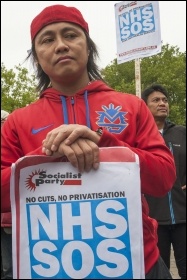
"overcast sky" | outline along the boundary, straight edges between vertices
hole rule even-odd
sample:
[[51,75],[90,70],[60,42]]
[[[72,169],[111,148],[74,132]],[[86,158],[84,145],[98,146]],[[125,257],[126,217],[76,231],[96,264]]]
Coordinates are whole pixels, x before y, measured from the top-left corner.
[[[69,6],[73,6],[79,9],[88,23],[91,37],[98,47],[100,55],[100,61],[98,61],[98,65],[102,68],[106,67],[111,61],[117,57],[116,54],[117,50],[116,45],[115,20],[114,4],[123,1],[1,1],[1,60],[7,69],[13,68],[16,65],[21,64],[22,67],[26,67],[32,69],[30,64],[24,63],[27,53],[31,46],[30,39],[30,24],[33,18],[43,9],[47,6],[57,4],[63,4]],[[174,46],[178,46],[182,52],[186,51],[186,1],[159,1],[160,13],[161,37],[163,44],[169,43],[167,44]]]

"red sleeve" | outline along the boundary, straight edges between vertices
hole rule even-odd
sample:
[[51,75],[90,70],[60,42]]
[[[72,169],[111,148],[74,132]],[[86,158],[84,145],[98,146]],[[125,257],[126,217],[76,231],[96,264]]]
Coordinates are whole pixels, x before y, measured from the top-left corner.
[[[10,210],[10,184],[11,166],[12,165],[10,162],[9,166],[5,166],[5,165],[2,159],[1,168],[1,212],[9,212]],[[41,147],[35,150],[30,153],[29,153],[24,156],[33,155],[45,155],[41,153]],[[15,160],[11,162],[16,162],[16,160]]]
[[[23,154],[23,150],[20,146],[16,132],[14,128],[13,122],[7,122],[3,125],[2,129],[1,138],[1,212],[10,212],[10,183],[11,167],[12,163],[14,163],[20,158],[24,156],[33,155],[43,155],[42,152],[42,146],[41,146],[34,150],[28,153]],[[29,140],[24,140],[27,141]]]

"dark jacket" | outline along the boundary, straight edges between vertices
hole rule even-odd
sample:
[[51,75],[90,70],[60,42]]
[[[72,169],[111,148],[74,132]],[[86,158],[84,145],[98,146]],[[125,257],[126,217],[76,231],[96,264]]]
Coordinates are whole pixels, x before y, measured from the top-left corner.
[[186,190],[182,190],[180,187],[186,185],[186,127],[184,126],[176,125],[166,120],[163,132],[163,137],[167,146],[168,146],[173,154],[175,161],[177,178],[173,187],[169,193],[162,198],[157,198],[146,195],[145,196],[147,200],[150,210],[150,216],[156,219],[159,225],[169,225],[173,224],[186,223]]

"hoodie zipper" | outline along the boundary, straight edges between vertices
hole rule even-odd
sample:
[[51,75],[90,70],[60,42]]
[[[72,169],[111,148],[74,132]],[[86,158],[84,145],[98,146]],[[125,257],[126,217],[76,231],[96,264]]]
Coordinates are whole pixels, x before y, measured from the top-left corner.
[[[91,128],[90,117],[89,105],[88,100],[88,92],[87,89],[84,93],[84,97],[86,116],[86,123],[87,127]],[[62,110],[64,118],[64,124],[69,124],[68,115],[67,105],[66,101],[66,97],[62,95],[63,96],[60,96],[62,104]],[[72,96],[70,100],[71,106],[72,106],[73,114],[74,123],[76,124],[76,120],[74,108],[75,102],[75,98]]]
[[75,113],[74,108],[75,100],[73,96],[71,98],[71,103],[73,111],[73,115],[74,123],[76,123]]
[[[172,224],[176,224],[174,214],[173,208],[172,201],[171,191],[168,192],[169,205],[171,217]],[[173,155],[173,150],[172,143],[170,142],[168,142],[168,145],[171,152]]]

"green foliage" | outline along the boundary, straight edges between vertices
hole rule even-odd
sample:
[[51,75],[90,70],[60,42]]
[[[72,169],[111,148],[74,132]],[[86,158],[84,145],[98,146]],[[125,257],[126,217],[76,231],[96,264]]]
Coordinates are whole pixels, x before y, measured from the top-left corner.
[[[162,52],[156,55],[141,59],[141,90],[143,90],[149,86],[153,83],[158,83],[162,85],[166,88],[169,93],[170,115],[169,119],[177,124],[186,125],[186,52],[183,53],[179,51],[179,48],[166,44],[162,46]],[[113,88],[119,91],[133,93],[131,94],[136,94],[135,71],[135,62],[131,61],[121,64],[117,64],[116,58],[112,63],[102,70],[101,74],[107,83]]]
[[8,111],[10,113],[16,109],[19,108],[23,107],[29,104],[38,98],[38,95],[35,90],[36,85],[35,84],[35,76],[33,75],[29,76],[28,70],[26,68],[22,68],[20,65],[16,66],[14,70],[13,69],[7,70],[4,64],[2,62],[1,67],[1,108],[4,110]]
[[[170,105],[170,120],[177,124],[186,125],[186,52],[182,53],[178,48],[167,44],[162,46],[162,52],[153,56],[141,59],[141,88],[142,90],[154,83],[162,84],[168,90],[170,97],[169,101]],[[1,65],[1,92],[2,96],[1,101],[1,108],[9,112],[11,112],[17,108],[23,107],[32,102],[38,98],[38,94],[35,89],[36,87],[36,79],[34,75],[30,76],[27,69],[17,65],[13,71],[13,69],[7,70],[3,63]],[[135,70],[135,65],[134,61],[131,61],[118,65],[115,58],[112,63],[102,70],[101,73],[106,82],[113,88],[122,92],[128,92],[136,95]]]

